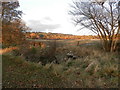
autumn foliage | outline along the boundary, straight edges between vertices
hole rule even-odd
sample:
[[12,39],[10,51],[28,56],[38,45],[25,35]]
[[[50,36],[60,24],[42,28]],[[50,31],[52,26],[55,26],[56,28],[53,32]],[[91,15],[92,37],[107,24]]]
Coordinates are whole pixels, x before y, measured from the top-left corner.
[[[2,32],[2,41],[3,45],[9,46],[10,45],[18,45],[24,42],[25,38],[21,28],[23,28],[23,27],[21,23],[23,22],[19,21],[16,21],[11,24],[9,25],[3,25],[2,28],[3,29]],[[19,27],[19,28],[18,29],[18,27]]]
[[76,35],[68,34],[56,33],[52,33],[48,32],[50,33],[40,32],[26,32],[25,34],[26,38],[31,39],[46,39],[50,40],[57,39],[55,40],[60,40],[64,39],[62,40],[67,39],[99,39],[98,36],[90,35]]
[[22,11],[16,9],[20,6],[18,1],[14,2],[12,1],[8,1],[10,2],[2,2],[2,9],[3,7],[2,12],[1,18],[2,22],[2,43],[3,45],[8,47],[11,46],[19,45],[23,43],[25,39],[24,34],[24,32],[28,29],[25,24],[21,19],[22,13],[23,15]]

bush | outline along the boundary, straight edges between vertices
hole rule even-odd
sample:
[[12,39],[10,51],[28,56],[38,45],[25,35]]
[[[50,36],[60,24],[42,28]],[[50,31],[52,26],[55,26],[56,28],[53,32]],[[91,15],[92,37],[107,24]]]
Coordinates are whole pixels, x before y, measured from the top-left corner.
[[56,48],[55,43],[56,45],[55,41],[54,43],[49,43],[49,47],[44,48],[34,47],[34,46],[30,48],[28,48],[30,47],[26,45],[19,48],[21,49],[17,50],[13,50],[13,54],[17,56],[22,56],[23,57],[28,61],[37,62],[35,63],[42,62],[42,64],[50,63],[51,62],[56,61],[56,55],[55,57]]

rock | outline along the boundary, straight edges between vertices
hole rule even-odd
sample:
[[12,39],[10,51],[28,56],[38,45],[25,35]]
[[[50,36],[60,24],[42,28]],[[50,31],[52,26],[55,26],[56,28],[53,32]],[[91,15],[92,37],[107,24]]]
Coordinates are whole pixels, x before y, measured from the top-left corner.
[[77,59],[77,56],[74,56],[71,58],[76,59]]
[[67,52],[67,56],[66,54],[67,58],[77,59],[77,55],[76,57],[72,52],[71,50],[68,54]]

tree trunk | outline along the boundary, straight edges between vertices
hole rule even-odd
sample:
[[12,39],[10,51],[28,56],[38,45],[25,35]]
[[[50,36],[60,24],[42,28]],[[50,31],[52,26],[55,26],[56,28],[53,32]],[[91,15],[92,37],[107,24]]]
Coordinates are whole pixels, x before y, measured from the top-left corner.
[[108,52],[112,52],[115,51],[116,47],[116,41],[115,41],[111,39],[112,40],[104,40],[103,43],[103,49]]

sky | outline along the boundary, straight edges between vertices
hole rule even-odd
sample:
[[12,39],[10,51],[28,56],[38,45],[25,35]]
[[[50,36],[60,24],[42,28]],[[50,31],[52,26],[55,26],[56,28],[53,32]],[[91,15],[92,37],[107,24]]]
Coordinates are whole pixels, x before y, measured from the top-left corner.
[[94,34],[87,29],[86,28],[82,30],[78,30],[80,26],[79,27],[74,25],[70,15],[68,13],[70,9],[70,4],[72,4],[72,0],[19,0],[20,6],[20,8],[19,9],[23,11],[24,15],[23,14],[22,18],[25,22],[27,26],[31,28],[31,31],[40,32],[44,32],[61,33],[68,34],[79,35],[83,35]]

